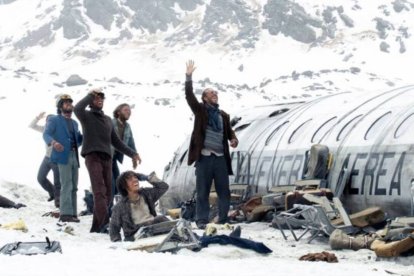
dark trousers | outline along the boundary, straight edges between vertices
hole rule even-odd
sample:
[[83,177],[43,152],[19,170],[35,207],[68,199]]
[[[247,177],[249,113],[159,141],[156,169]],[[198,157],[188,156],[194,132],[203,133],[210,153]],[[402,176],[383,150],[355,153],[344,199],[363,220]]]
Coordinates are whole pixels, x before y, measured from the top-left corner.
[[90,232],[95,232],[99,233],[109,221],[109,215],[108,213],[109,203],[112,196],[112,162],[111,158],[100,153],[93,152],[85,156],[85,163],[88,170],[89,175],[91,183],[94,200],[94,205],[92,226]]
[[218,197],[219,223],[226,223],[228,218],[227,216],[230,205],[229,177],[225,157],[213,155],[207,156],[201,156],[196,165],[196,222],[207,223],[209,222],[209,213],[210,207],[209,202],[209,198],[212,182],[214,180],[215,187]]
[[[59,199],[60,195],[61,184],[60,181],[59,177],[59,172],[57,164],[50,162],[50,158],[46,156],[45,156],[39,168],[38,172],[37,179],[42,188],[48,192],[49,196],[50,197]],[[47,176],[52,169],[53,173],[53,179],[54,185],[48,180]]]

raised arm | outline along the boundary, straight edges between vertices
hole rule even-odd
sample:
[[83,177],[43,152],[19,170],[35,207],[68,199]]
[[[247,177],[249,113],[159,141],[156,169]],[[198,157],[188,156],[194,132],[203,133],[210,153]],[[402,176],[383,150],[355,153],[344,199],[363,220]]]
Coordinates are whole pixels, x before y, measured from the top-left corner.
[[85,120],[87,112],[86,109],[87,106],[93,102],[94,96],[92,93],[88,93],[85,97],[78,102],[74,107],[74,112],[76,116],[81,122]]
[[33,119],[29,125],[30,129],[31,127],[32,129],[42,133],[44,132],[45,128],[44,126],[38,125],[38,123],[41,119],[45,117],[45,112],[41,112],[40,114]]
[[152,188],[147,188],[152,198],[153,202],[155,202],[160,199],[162,195],[164,195],[167,191],[169,187],[168,184],[161,180],[156,177],[154,178],[156,179],[151,181],[149,180],[148,179],[149,183],[154,187]]
[[185,90],[185,94],[187,102],[191,109],[194,114],[198,113],[200,108],[200,104],[196,98],[193,91],[192,80],[192,73],[195,71],[196,67],[194,66],[194,62],[193,60],[189,60],[186,64],[186,75]]

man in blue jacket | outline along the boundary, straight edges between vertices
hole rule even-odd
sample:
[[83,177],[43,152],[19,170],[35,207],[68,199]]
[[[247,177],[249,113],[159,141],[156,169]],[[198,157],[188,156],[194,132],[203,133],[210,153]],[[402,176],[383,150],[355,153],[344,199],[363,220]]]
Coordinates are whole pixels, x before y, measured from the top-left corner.
[[78,123],[71,119],[73,111],[73,101],[70,95],[64,94],[58,97],[56,106],[58,115],[50,117],[47,122],[43,137],[46,144],[52,146],[51,161],[58,164],[61,185],[60,206],[60,221],[65,222],[79,222],[77,215],[77,195],[78,177],[79,161],[78,148],[81,144],[83,139],[78,127]]

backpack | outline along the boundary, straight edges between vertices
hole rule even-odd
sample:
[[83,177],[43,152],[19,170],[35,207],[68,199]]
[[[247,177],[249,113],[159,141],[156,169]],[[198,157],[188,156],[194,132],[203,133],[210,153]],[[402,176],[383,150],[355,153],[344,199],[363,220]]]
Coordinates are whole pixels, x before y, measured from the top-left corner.
[[19,254],[24,255],[29,255],[44,254],[56,252],[62,253],[62,249],[60,243],[57,241],[50,241],[47,236],[45,242],[16,242],[7,244],[3,246],[0,250],[0,254],[11,255],[15,255]]

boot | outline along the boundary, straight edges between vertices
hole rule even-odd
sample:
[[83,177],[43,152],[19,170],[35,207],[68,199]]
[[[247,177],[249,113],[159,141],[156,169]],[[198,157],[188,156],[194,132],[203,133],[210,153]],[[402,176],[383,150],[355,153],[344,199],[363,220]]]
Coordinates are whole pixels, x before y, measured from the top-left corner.
[[371,249],[375,251],[375,254],[379,257],[397,257],[401,255],[403,253],[412,250],[414,247],[414,237],[409,236],[402,240],[387,243],[384,241],[380,240],[376,240],[372,243],[371,248]]
[[371,245],[375,238],[367,235],[360,235],[355,237],[347,235],[346,233],[339,229],[335,229],[331,234],[329,239],[329,243],[332,249],[336,250],[343,249],[350,249],[357,250],[366,248],[370,248]]
[[59,221],[64,222],[70,222],[79,223],[80,221],[77,217],[69,215],[60,215],[60,217]]
[[60,208],[60,197],[56,197],[56,195],[54,199],[54,204],[56,208]]

